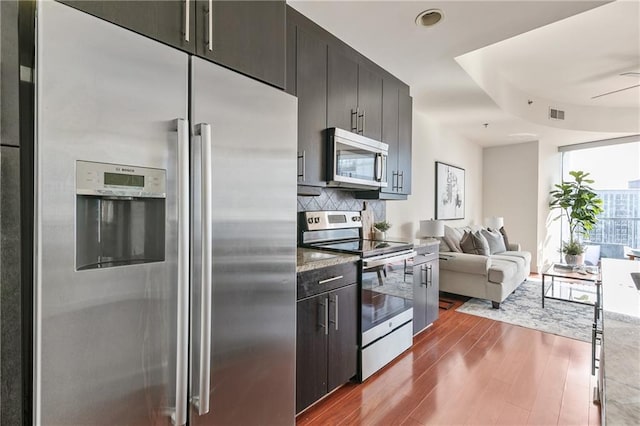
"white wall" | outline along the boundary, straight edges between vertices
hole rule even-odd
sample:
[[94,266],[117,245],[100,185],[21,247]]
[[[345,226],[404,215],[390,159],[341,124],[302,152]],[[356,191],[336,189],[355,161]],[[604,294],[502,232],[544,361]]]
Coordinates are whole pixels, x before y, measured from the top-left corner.
[[412,180],[412,193],[406,201],[388,201],[386,205],[387,219],[393,226],[389,232],[390,236],[406,239],[420,238],[419,231],[419,220],[435,218],[435,161],[441,161],[465,169],[465,220],[446,221],[449,226],[462,226],[468,224],[482,224],[482,205],[483,201],[482,180],[482,148],[474,143],[448,132],[424,114],[414,109],[413,117]]
[[538,258],[538,224],[539,202],[538,175],[538,141],[504,146],[489,147],[483,150],[483,176],[484,202],[483,217],[500,216],[504,217],[504,225],[510,241],[519,243],[523,250],[531,252],[532,256],[532,270],[537,270]]
[[556,146],[539,141],[525,143],[484,148],[483,161],[484,217],[493,216],[503,216],[510,240],[521,244],[523,250],[531,252],[532,256],[531,268],[533,272],[540,272],[553,262],[559,260],[560,222],[551,220],[557,215],[548,209],[549,192],[561,179],[561,157]]
[[539,172],[538,191],[538,271],[542,273],[550,264],[561,260],[559,252],[560,247],[561,229],[561,221],[552,219],[558,217],[558,211],[552,212],[548,208],[549,197],[549,193],[553,188],[554,184],[561,182],[562,178],[562,156],[558,151],[556,146],[540,142],[539,146],[538,167]]

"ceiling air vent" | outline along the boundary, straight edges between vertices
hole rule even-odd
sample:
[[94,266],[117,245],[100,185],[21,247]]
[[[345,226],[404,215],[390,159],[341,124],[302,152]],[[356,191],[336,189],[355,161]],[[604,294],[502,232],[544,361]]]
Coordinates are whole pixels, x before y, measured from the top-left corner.
[[553,108],[549,108],[549,118],[551,119],[560,120],[564,120],[565,118],[565,111]]

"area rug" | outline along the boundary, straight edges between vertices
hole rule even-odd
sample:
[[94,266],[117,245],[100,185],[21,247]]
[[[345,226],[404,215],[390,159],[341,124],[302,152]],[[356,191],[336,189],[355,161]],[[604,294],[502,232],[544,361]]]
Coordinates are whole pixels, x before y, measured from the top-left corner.
[[529,279],[522,284],[504,301],[500,305],[500,309],[493,309],[490,301],[475,298],[471,299],[458,308],[458,312],[466,313],[545,332],[587,342],[591,342],[591,334],[594,312],[594,307],[585,305],[548,299],[545,300],[545,308],[543,309],[541,303],[541,282]]

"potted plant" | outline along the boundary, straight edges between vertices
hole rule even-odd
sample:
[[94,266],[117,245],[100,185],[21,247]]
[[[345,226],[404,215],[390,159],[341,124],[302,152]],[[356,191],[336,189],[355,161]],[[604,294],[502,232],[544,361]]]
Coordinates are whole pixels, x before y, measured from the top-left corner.
[[385,240],[386,238],[386,231],[390,230],[391,225],[389,222],[385,221],[381,221],[381,222],[374,223],[375,233],[375,239],[378,240]]
[[594,228],[598,220],[597,216],[603,212],[603,202],[589,185],[595,182],[588,178],[589,173],[581,171],[570,171],[569,173],[573,180],[554,185],[555,189],[550,192],[551,199],[548,205],[552,211],[558,209],[562,212],[554,220],[558,219],[564,215],[567,219],[569,227],[569,241],[564,242],[561,250],[565,255],[566,264],[582,264],[584,257],[584,248],[580,241],[580,237],[585,236]]

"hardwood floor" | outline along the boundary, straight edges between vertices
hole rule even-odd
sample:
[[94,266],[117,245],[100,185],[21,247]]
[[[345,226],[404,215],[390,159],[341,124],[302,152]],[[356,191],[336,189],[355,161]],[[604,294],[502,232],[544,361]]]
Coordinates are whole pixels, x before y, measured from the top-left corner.
[[465,299],[457,299],[454,307],[446,311],[440,310],[440,319],[431,327],[414,338],[414,346],[363,384],[350,383],[340,388],[297,417],[297,425],[487,425],[491,424],[506,425],[596,425],[600,423],[598,406],[591,402],[595,381],[590,374],[591,345],[587,343],[466,314],[454,311]]

